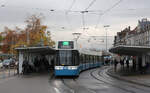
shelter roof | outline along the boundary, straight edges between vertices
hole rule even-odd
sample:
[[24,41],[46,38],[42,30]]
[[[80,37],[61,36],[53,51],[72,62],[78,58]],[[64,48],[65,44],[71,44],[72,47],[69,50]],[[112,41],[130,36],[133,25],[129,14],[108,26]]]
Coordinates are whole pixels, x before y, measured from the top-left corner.
[[143,55],[141,54],[150,52],[150,47],[146,46],[130,46],[122,45],[118,45],[120,46],[113,47],[110,49],[108,50],[112,53],[113,53],[121,55],[134,55],[132,56],[137,55]]
[[39,47],[22,47],[14,48],[18,51],[26,52],[30,53],[34,53],[47,54],[53,54],[57,51],[49,46],[41,46]]

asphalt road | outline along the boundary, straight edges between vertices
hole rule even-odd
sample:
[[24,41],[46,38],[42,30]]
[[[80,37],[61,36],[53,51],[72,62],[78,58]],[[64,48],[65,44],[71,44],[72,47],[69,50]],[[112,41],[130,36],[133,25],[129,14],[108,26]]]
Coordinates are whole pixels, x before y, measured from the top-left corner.
[[129,83],[124,81],[118,80],[107,75],[106,73],[109,67],[100,67],[102,68],[98,68],[89,70],[82,72],[78,78],[66,77],[58,77],[56,78],[49,74],[34,74],[26,76],[17,76],[4,79],[0,79],[0,93],[150,93],[150,89],[149,87],[145,87],[134,84]]

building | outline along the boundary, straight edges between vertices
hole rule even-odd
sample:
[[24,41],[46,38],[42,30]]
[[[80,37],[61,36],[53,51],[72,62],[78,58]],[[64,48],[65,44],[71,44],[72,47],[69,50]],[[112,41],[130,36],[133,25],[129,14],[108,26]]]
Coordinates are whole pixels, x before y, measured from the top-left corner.
[[145,19],[143,19],[140,21],[138,21],[138,25],[134,28],[136,29],[131,30],[130,27],[130,26],[126,28],[120,32],[119,31],[115,37],[114,44],[114,46],[123,45],[139,46],[150,46],[150,21],[148,21],[148,20],[144,18]]
[[130,26],[126,28],[120,32],[119,31],[115,37],[114,44],[114,45],[109,51],[116,54],[130,56],[136,56],[136,60],[137,64],[139,64],[143,66],[147,63],[150,63],[150,21],[148,19],[144,18],[144,19],[138,21],[138,25],[132,30],[131,31]]

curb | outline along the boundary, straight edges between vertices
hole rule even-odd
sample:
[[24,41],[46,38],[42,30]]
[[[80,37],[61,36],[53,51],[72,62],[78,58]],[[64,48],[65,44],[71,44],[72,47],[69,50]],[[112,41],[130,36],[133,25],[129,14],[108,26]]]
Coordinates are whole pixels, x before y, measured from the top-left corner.
[[146,87],[150,87],[150,85],[138,82],[132,80],[126,79],[118,75],[117,75],[110,73],[110,70],[112,69],[108,69],[106,73],[107,74],[112,77],[117,79],[125,81],[131,83],[135,84]]

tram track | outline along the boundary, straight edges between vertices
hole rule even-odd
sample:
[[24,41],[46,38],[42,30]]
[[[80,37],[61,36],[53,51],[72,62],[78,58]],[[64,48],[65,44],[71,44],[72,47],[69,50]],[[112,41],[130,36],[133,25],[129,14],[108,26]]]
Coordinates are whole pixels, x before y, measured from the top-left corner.
[[63,78],[61,78],[62,83],[70,90],[71,90],[71,93],[76,93],[75,90],[75,88],[74,90],[71,86],[70,88],[70,85],[67,84]]
[[149,93],[149,91],[142,88],[139,87],[141,86],[137,87],[138,86],[132,83],[128,83],[124,81],[118,80],[115,78],[108,76],[106,72],[107,72],[108,69],[104,69],[106,70],[100,71],[99,70],[98,75],[104,79],[112,83],[117,82],[118,82],[125,87],[126,85],[126,87],[130,87],[136,89],[141,90],[145,92],[148,92]]
[[[98,83],[101,84],[103,83],[107,85],[121,90],[127,93],[144,93],[142,92],[146,93],[149,93],[149,89],[146,87],[145,87],[138,85],[134,84],[124,81],[122,81],[110,76],[107,74],[107,70],[110,68],[107,67],[101,67],[100,69],[96,69],[88,70],[90,72],[86,73],[96,80],[102,83]],[[54,88],[55,87],[59,90],[64,92],[59,92],[62,93],[83,93],[80,91],[87,91],[84,93],[98,93],[95,90],[90,88],[90,87],[82,85],[81,83],[80,85],[80,78],[78,81],[78,78],[72,77],[55,77],[53,73],[50,78],[51,83],[52,82],[54,81],[59,82],[60,85],[58,86],[54,84]],[[82,78],[82,75],[81,76]]]
[[[88,93],[96,93],[94,90],[87,88],[83,86],[81,87],[83,87],[88,91],[90,92]],[[74,77],[73,80],[73,81],[77,83],[77,84],[81,86]]]
[[62,81],[64,84],[66,86],[72,90],[72,93],[80,93],[80,91],[78,89],[79,87],[83,89],[85,91],[86,89],[87,92],[85,93],[96,93],[96,92],[90,89],[83,86],[82,86],[78,83],[76,78],[73,78],[72,80],[75,84],[76,85],[71,87],[69,84],[68,85],[64,79],[62,79]]
[[[94,72],[98,71],[96,70],[98,69],[91,71],[90,74],[93,78],[99,81],[112,86],[113,87],[115,87],[129,93],[135,93],[137,92],[124,88],[114,84],[107,81],[103,78],[99,78],[94,75]],[[106,69],[104,68],[100,70]]]
[[[58,93],[59,90],[59,93],[75,93],[75,92],[65,81],[63,77],[55,77],[54,74],[54,73],[50,75],[50,79],[49,80],[50,84],[54,87],[55,91],[56,89]],[[59,82],[59,86],[55,83],[52,82]]]
[[55,87],[59,90],[64,92],[62,93],[83,93],[79,91],[86,91],[86,93],[96,93],[96,92],[83,86],[80,84],[79,83],[77,80],[79,78],[75,77],[55,77],[53,73],[50,77],[50,82],[52,82],[56,80],[57,82],[57,80],[61,81],[61,82],[63,86],[64,87],[60,89],[60,88],[55,85],[52,86]]

